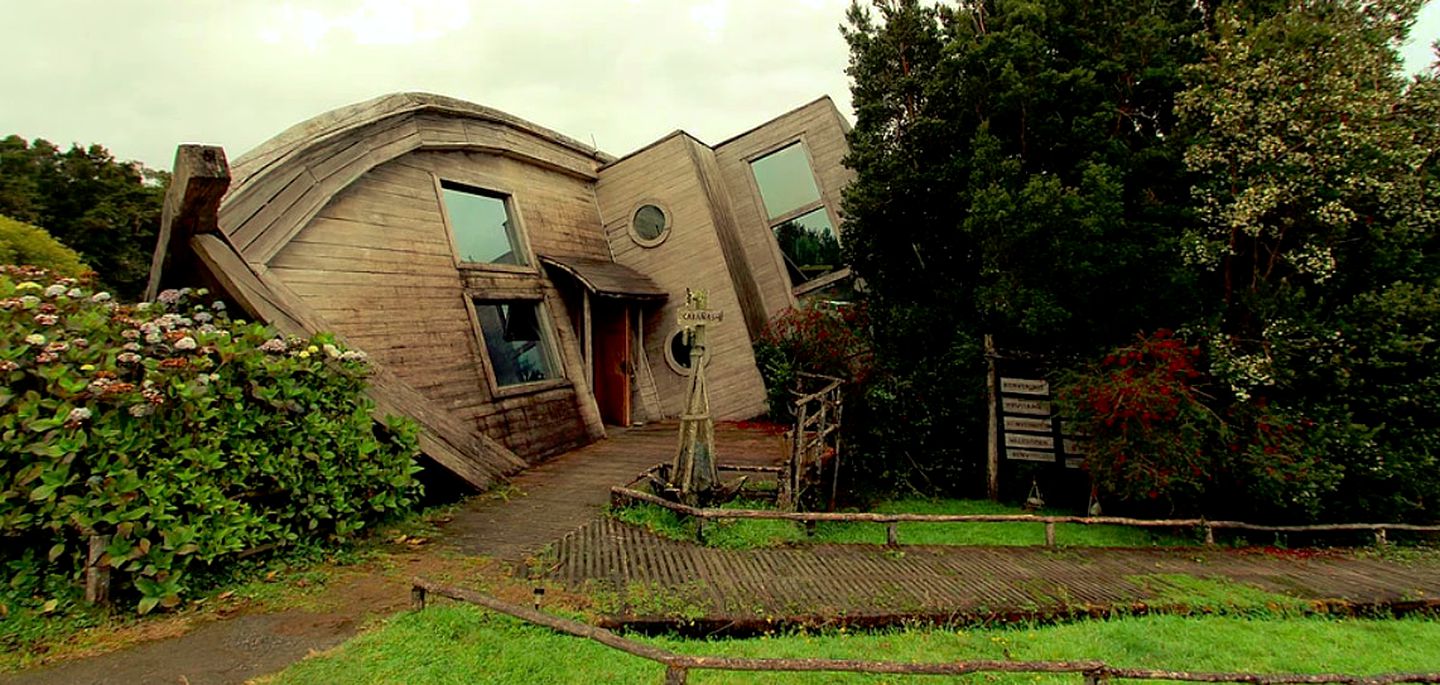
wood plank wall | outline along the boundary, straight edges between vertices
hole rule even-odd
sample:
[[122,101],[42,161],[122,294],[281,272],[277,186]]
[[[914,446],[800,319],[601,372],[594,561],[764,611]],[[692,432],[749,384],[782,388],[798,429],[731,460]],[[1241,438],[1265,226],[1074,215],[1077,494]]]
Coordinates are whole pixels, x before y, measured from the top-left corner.
[[773,317],[795,303],[781,253],[770,229],[769,218],[755,184],[749,163],[752,159],[801,139],[808,149],[824,204],[829,208],[843,244],[843,217],[839,214],[843,188],[854,178],[854,173],[841,162],[849,150],[845,135],[850,128],[829,98],[822,98],[779,117],[759,127],[716,146],[715,151],[730,198],[735,222],[767,316]]
[[413,151],[372,169],[334,196],[268,263],[268,272],[285,283],[342,335],[414,387],[438,407],[463,419],[530,461],[587,443],[596,436],[584,403],[594,404],[587,387],[572,385],[514,396],[492,397],[484,366],[487,362],[465,306],[466,294],[543,297],[568,376],[579,356],[577,341],[561,300],[532,257],[533,272],[461,271],[455,266],[432,175],[473,186],[509,192],[533,253],[609,258],[590,185],[577,177],[505,156],[463,151]]
[[[664,306],[646,308],[644,336],[645,350],[666,416],[677,416],[682,408],[686,379],[667,364],[664,350],[677,328],[676,310],[684,304],[686,287],[708,289],[711,307],[726,311],[725,323],[709,328],[711,363],[709,375],[712,410],[719,419],[746,419],[765,412],[765,393],[752,350],[750,338],[713,218],[712,209],[691,151],[691,139],[679,132],[601,170],[595,190],[605,230],[615,261],[647,275],[670,294]],[[634,212],[646,202],[658,202],[671,215],[670,235],[657,247],[643,248],[631,238],[629,223]]]

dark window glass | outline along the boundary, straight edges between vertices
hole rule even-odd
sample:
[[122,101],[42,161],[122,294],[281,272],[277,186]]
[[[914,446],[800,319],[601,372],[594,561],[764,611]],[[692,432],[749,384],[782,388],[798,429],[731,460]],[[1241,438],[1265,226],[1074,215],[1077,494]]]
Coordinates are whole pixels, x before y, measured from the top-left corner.
[[783,255],[792,283],[798,285],[838,269],[842,266],[840,243],[824,207],[774,226],[773,230]]
[[636,235],[644,241],[655,241],[662,237],[666,228],[667,218],[663,210],[654,205],[645,205],[637,210],[633,218],[632,225]]
[[676,365],[684,369],[689,369],[691,363],[690,346],[687,341],[687,337],[683,331],[678,331],[671,336],[669,347],[671,356]]
[[772,219],[820,200],[820,195],[803,144],[798,142],[754,161],[751,165],[768,215]]
[[444,184],[441,189],[454,237],[454,241],[461,261],[469,263],[508,264],[523,265],[525,261],[514,223],[510,216],[505,198]]
[[544,332],[538,302],[476,302],[475,306],[486,348],[498,385],[502,387],[546,380],[559,377],[548,337]]

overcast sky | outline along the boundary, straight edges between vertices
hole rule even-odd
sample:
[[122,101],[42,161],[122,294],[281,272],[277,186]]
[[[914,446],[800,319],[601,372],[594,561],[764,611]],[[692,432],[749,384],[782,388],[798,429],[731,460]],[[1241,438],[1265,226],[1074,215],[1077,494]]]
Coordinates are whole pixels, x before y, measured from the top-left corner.
[[[0,0],[0,24],[6,27],[0,46],[0,132],[59,142],[102,143],[118,157],[168,170],[178,142],[222,144],[233,158],[294,123],[339,106],[395,91],[431,91],[494,107],[622,155],[680,127],[712,144],[822,95],[830,95],[848,115],[847,50],[839,32],[847,0],[193,0]],[[1428,44],[1440,35],[1440,0],[1428,5],[1406,56],[1416,65],[1428,62]]]

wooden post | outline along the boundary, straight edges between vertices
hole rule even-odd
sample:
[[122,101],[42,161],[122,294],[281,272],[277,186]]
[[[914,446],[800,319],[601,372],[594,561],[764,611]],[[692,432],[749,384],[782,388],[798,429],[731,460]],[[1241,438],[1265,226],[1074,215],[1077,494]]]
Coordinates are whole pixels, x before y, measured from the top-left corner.
[[685,668],[670,664],[667,668],[664,681],[665,685],[685,685],[687,682],[688,672]]
[[703,544],[705,540],[707,518],[700,516],[695,517],[697,527],[696,532],[697,541]]
[[189,246],[191,236],[218,233],[218,209],[222,198],[228,189],[231,178],[224,150],[220,147],[186,144],[177,148],[171,181],[164,200],[161,220],[144,298],[152,302],[163,287],[168,284],[189,285],[197,281],[197,258]]
[[1109,681],[1109,674],[1103,671],[1098,670],[1094,671],[1086,672],[1084,678],[1085,685],[1108,685]]
[[1047,547],[1056,547],[1055,523],[1047,521],[1045,524],[1045,543]]
[[803,523],[806,537],[813,537],[815,534],[817,525],[814,520],[807,520]]
[[426,608],[426,601],[427,597],[425,588],[418,586],[412,586],[411,598],[412,610],[419,611]]
[[708,298],[705,292],[687,292],[686,307],[680,312],[681,324],[687,327],[691,348],[689,379],[684,410],[681,416],[679,447],[671,471],[671,485],[679,491],[681,500],[694,506],[710,494],[719,483],[715,451],[714,426],[706,379],[706,323],[708,315],[720,316],[718,312],[707,312],[706,307]]
[[1204,544],[1207,546],[1214,546],[1215,544],[1214,529],[1212,525],[1206,522],[1203,529],[1204,531]]
[[1387,545],[1387,534],[1385,528],[1377,528],[1374,533],[1375,541],[1375,545],[1378,547],[1383,547]]
[[899,547],[898,536],[898,523],[892,522],[887,524],[886,533],[886,544],[890,547]]
[[998,413],[996,353],[993,337],[987,333],[984,337],[984,351],[987,361],[987,396],[989,409],[988,417],[987,474],[987,497],[993,501],[998,501],[999,494],[998,475],[999,453],[999,422]]
[[108,603],[108,597],[110,581],[110,569],[108,564],[101,563],[110,540],[109,536],[91,534],[89,538],[86,568],[86,576],[85,599],[87,603],[94,605],[103,605]]

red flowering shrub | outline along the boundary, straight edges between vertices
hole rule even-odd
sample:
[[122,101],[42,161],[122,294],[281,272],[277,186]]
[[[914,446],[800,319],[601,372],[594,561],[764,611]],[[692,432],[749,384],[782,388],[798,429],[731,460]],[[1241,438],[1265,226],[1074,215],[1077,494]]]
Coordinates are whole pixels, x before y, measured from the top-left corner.
[[1197,387],[1202,380],[1200,350],[1161,330],[1105,357],[1101,363],[1075,376],[1058,393],[1068,432],[1089,434],[1087,465],[1099,489],[1125,500],[1167,504],[1174,508],[1193,508],[1215,475],[1210,446],[1223,427],[1217,415],[1204,403],[1206,398]]
[[871,354],[865,333],[866,317],[863,308],[856,306],[838,308],[819,305],[809,305],[786,311],[771,321],[754,346],[756,357],[766,384],[772,417],[783,420],[789,418],[787,404],[800,373],[812,373],[844,378],[857,384],[863,382],[869,370]]

